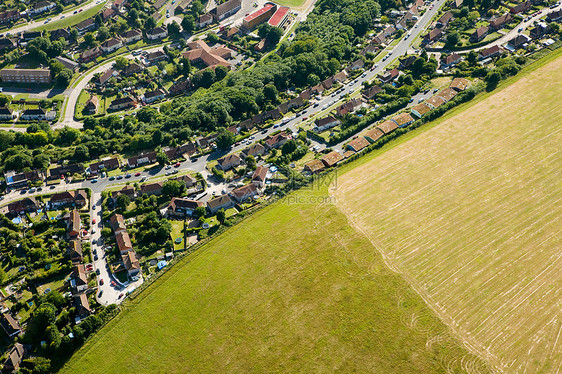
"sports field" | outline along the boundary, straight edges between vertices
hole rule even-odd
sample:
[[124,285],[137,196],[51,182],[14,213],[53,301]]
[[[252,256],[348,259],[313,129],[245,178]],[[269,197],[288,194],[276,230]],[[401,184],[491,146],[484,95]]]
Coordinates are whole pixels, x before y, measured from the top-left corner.
[[337,204],[358,230],[366,235],[392,269],[400,273],[465,343],[502,371],[513,373],[560,373],[562,369],[562,59],[558,57],[509,86],[439,125],[353,169],[338,179]]
[[478,358],[473,356],[452,337],[450,332],[400,276],[389,270],[368,240],[348,225],[346,218],[334,205],[324,201],[328,194],[325,187],[317,187],[291,195],[291,202],[276,203],[250,217],[195,253],[190,260],[176,265],[152,286],[126,306],[126,310],[105,327],[78,352],[61,372],[68,373],[182,373],[190,372],[245,373],[347,372],[408,373],[487,372],[488,367]]

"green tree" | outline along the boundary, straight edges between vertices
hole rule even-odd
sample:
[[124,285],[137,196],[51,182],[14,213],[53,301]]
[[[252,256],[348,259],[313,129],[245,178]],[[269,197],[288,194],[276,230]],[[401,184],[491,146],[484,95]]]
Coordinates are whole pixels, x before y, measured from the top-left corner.
[[183,57],[182,57],[179,62],[181,66],[181,72],[186,78],[190,76],[189,75],[191,70],[191,64],[189,60],[187,58]]
[[33,168],[39,170],[46,170],[48,167],[50,163],[50,159],[46,154],[40,153],[42,154],[35,155],[33,158]]
[[219,36],[213,32],[209,32],[206,37],[206,41],[210,44],[214,44],[219,42]]
[[145,21],[144,26],[144,30],[147,31],[148,31],[156,27],[156,22],[152,17],[148,17]]
[[169,159],[167,155],[163,152],[158,152],[156,156],[156,159],[159,165],[164,166],[168,163],[169,163]]
[[264,96],[266,100],[274,103],[277,102],[277,97],[278,93],[277,89],[274,84],[270,83],[264,86],[263,90]]
[[173,38],[176,38],[180,36],[181,28],[180,30],[180,26],[175,20],[173,21],[167,25],[168,34]]
[[97,34],[97,40],[101,42],[103,42],[107,40],[110,36],[110,33],[108,28],[104,26],[103,26],[99,28]]
[[122,70],[126,68],[128,66],[129,62],[130,61],[126,58],[122,56],[120,56],[115,59],[114,68],[118,70]]
[[163,183],[162,190],[162,194],[169,197],[179,197],[186,193],[186,189],[185,182],[177,180],[167,180],[167,181]]
[[91,32],[87,32],[84,36],[84,41],[88,47],[93,47],[95,44],[95,35]]
[[218,149],[222,150],[226,150],[230,148],[235,141],[235,137],[233,133],[229,131],[224,128],[221,128],[218,133],[216,140],[216,144]]
[[220,65],[215,67],[215,71],[216,81],[219,81],[223,79],[227,76],[229,70],[227,67]]
[[202,218],[205,217],[206,213],[206,211],[205,207],[201,206],[200,206],[196,208],[194,212],[194,216],[198,218]]
[[0,94],[0,107],[4,107],[8,105],[11,101],[11,96],[6,95],[4,94]]
[[456,31],[451,31],[453,32],[449,32],[446,37],[446,43],[449,48],[455,47],[455,46],[459,44],[461,40],[460,38],[460,34]]
[[226,219],[226,214],[224,210],[225,209],[220,209],[217,213],[216,218],[217,216],[217,220],[221,223],[219,224],[224,224],[224,223]]
[[191,15],[187,15],[182,19],[181,24],[182,28],[184,32],[188,33],[192,33],[194,29],[195,25],[194,19]]
[[85,161],[89,160],[90,156],[89,148],[84,144],[77,145],[74,151],[73,159],[77,161]]
[[116,199],[116,205],[122,210],[120,211],[125,211],[127,207],[130,203],[131,201],[129,197],[127,195],[123,194],[119,194]]
[[245,161],[247,165],[248,168],[254,170],[256,167],[256,161],[254,156],[252,155],[248,155],[245,159]]

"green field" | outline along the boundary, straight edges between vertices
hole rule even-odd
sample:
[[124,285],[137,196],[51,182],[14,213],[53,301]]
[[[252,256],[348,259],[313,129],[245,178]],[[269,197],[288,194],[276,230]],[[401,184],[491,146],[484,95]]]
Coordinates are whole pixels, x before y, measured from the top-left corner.
[[93,7],[82,12],[77,13],[76,15],[68,16],[63,19],[58,18],[47,24],[45,24],[32,30],[35,31],[50,31],[62,28],[65,28],[73,26],[89,18],[93,17],[104,7],[105,3],[101,3],[98,5]]
[[123,312],[86,344],[62,370],[66,373],[98,373],[271,372],[334,372],[430,373],[471,371],[486,372],[488,366],[464,349],[402,278],[389,270],[367,239],[348,225],[346,217],[331,203],[314,203],[328,197],[327,187],[317,187],[290,195],[299,203],[280,202],[258,212],[202,248],[170,270],[134,300],[128,301]]
[[475,104],[471,103],[470,109],[449,118],[410,141],[403,143],[356,168],[338,179],[337,203],[357,229],[364,234],[383,255],[388,266],[400,273],[425,300],[428,304],[472,350],[504,372],[555,373],[562,368],[562,319],[560,312],[562,273],[561,237],[562,231],[562,115],[560,101],[562,94],[562,58],[559,50],[550,61],[534,71],[524,73],[517,82]]
[[277,0],[273,2],[282,6],[286,6],[294,8],[297,8],[302,6],[308,1],[306,0]]

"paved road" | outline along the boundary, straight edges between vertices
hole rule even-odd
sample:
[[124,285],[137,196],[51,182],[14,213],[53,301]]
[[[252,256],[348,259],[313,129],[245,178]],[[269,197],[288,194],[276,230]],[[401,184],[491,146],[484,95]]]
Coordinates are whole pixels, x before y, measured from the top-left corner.
[[[6,33],[14,34],[34,29],[39,27],[45,25],[45,20],[40,20],[36,21],[32,21],[22,26],[20,26],[4,31]],[[61,16],[68,17],[74,15],[75,7],[73,9],[52,17],[54,19],[50,22],[55,22],[59,20]],[[100,3],[96,4],[96,0],[91,0],[90,2],[81,5],[79,9],[83,9],[83,12],[91,8],[98,6]],[[102,0],[101,3],[106,3],[110,0]]]
[[562,9],[562,4],[553,9],[545,8],[541,10],[537,14],[527,21],[523,20],[518,25],[496,40],[491,42],[487,44],[476,48],[460,50],[455,52],[460,54],[469,52],[473,50],[477,51],[489,48],[497,45],[498,46],[504,45],[531,26],[549,13],[558,10]]

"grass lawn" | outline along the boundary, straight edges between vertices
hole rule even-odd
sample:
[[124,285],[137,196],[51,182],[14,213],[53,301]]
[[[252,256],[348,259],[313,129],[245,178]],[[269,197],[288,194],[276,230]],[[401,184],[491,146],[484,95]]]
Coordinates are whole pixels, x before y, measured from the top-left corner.
[[83,21],[88,18],[94,17],[103,7],[105,3],[101,3],[101,4],[86,10],[60,20],[55,20],[47,24],[38,27],[32,30],[35,31],[50,31],[62,28],[65,28],[73,26]]
[[[562,117],[558,104],[562,93],[562,49],[542,62],[521,73],[517,82],[470,104],[470,109],[444,120],[439,124],[410,141],[401,143],[385,153],[372,155],[361,160],[364,165],[338,176],[337,203],[358,230],[364,233],[385,258],[387,264],[401,274],[460,338],[502,372],[549,372],[562,365],[562,347],[558,344],[562,323],[557,317],[562,291],[560,240],[562,221],[562,181],[559,176],[562,165]],[[516,101],[533,102],[532,106],[521,107]]]
[[[183,231],[184,225],[184,221],[179,221],[171,220],[172,227],[171,238],[174,243],[174,250],[182,250],[184,247],[184,236]],[[178,238],[182,238],[182,239],[181,243],[177,244],[176,245],[175,241]]]
[[447,327],[431,313],[423,301],[400,276],[389,270],[366,237],[358,233],[349,225],[345,216],[331,203],[316,204],[318,200],[325,201],[329,194],[325,185],[291,194],[292,198],[302,203],[280,202],[260,211],[203,247],[184,261],[170,269],[147,290],[128,302],[123,312],[84,346],[64,368],[62,373],[153,372],[351,372],[430,373],[461,370],[464,365],[487,371],[482,361],[468,353],[451,335]]

